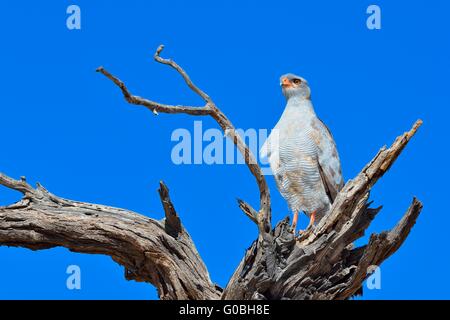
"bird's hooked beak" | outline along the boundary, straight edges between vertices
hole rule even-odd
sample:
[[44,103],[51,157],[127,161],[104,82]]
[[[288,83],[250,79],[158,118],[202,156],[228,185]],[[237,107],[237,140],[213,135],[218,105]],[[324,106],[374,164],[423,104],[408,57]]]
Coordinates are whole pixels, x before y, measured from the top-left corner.
[[288,78],[286,77],[285,77],[281,79],[280,86],[284,88],[292,87],[292,85]]

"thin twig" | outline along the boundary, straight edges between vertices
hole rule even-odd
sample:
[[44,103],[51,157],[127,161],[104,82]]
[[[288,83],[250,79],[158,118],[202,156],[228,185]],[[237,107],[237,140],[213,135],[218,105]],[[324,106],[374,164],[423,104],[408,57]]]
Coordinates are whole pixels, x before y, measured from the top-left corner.
[[9,177],[2,173],[0,173],[0,185],[2,185],[6,187],[20,192],[24,194],[25,195],[32,193],[34,193],[34,188],[27,183],[25,177],[21,177],[21,179],[20,180],[16,180]]
[[169,66],[175,69],[183,78],[190,89],[201,97],[205,101],[206,105],[202,107],[178,106],[165,105],[136,96],[132,95],[127,88],[125,84],[102,67],[98,67],[97,71],[103,74],[117,85],[121,90],[127,102],[138,105],[142,105],[148,107],[152,112],[171,113],[183,113],[191,115],[210,115],[233,142],[243,157],[258,186],[260,195],[260,209],[258,212],[246,203],[245,208],[240,205],[246,215],[250,217],[252,221],[256,222],[259,228],[261,234],[270,232],[271,226],[271,206],[269,189],[264,175],[253,154],[247,145],[240,136],[231,122],[206,93],[194,84],[184,69],[171,59],[164,59],[160,55],[165,46],[161,45],[157,48],[153,58],[158,62]]
[[194,84],[186,72],[174,61],[170,59],[165,59],[160,56],[160,54],[163,50],[164,49],[164,45],[160,45],[157,49],[154,55],[154,59],[158,62],[163,64],[168,65],[175,69],[183,78],[190,89],[196,93],[208,104],[213,104],[212,99],[202,90]]
[[126,101],[132,104],[145,106],[146,107],[156,114],[161,113],[176,114],[183,113],[193,115],[209,115],[211,112],[210,108],[207,105],[202,107],[187,106],[177,105],[171,105],[163,104],[153,101],[137,96],[131,94],[125,84],[119,79],[106,70],[104,67],[100,67],[95,70],[104,75],[118,86],[121,90]]

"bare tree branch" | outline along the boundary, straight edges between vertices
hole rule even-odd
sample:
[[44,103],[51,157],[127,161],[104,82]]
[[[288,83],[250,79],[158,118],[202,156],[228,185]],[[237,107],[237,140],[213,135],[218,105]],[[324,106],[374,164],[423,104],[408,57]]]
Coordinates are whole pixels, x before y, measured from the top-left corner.
[[195,85],[190,78],[186,72],[174,61],[170,59],[165,59],[160,56],[160,54],[163,50],[164,49],[164,45],[160,45],[157,49],[154,55],[154,59],[158,62],[163,64],[168,65],[175,69],[183,78],[190,89],[200,96],[206,103],[208,105],[214,105],[214,104],[211,98],[202,90]]
[[[197,251],[189,235],[180,224],[174,223],[174,217],[178,218],[168,195],[168,190],[162,182],[164,204],[171,208],[170,214],[166,212],[166,220],[161,222],[140,215],[130,211],[106,206],[72,201],[60,198],[39,187],[35,189],[21,181],[17,181],[1,173],[0,184],[20,191],[26,195],[20,202],[6,207],[0,207],[0,245],[23,247],[36,250],[62,246],[75,252],[101,254],[109,255],[115,261],[125,267],[127,279],[149,282],[157,287],[160,299],[216,299],[220,297],[220,291],[210,280],[208,272]],[[178,234],[174,237],[174,230]]]
[[[313,231],[311,230],[302,235],[301,239],[304,245],[312,242],[319,237],[333,230],[343,228],[351,217],[347,214],[354,210],[356,206],[361,205],[361,202],[365,203],[368,198],[370,189],[384,174],[391,166],[422,124],[422,120],[417,120],[414,124],[410,131],[406,132],[401,136],[396,139],[390,148],[383,147],[372,160],[366,166],[356,178],[348,181],[333,203],[333,207],[327,219],[323,219]],[[348,230],[347,234],[352,231]]]
[[[170,59],[165,59],[160,56],[164,46],[160,44],[154,55],[154,59],[158,62],[170,66],[180,74],[190,89],[204,100],[206,104],[204,107],[178,106],[165,105],[136,96],[132,95],[128,90],[125,84],[102,67],[98,67],[97,71],[103,74],[117,85],[121,90],[126,100],[130,103],[145,106],[154,112],[169,113],[183,113],[191,115],[210,115],[219,125],[224,132],[234,143],[241,154],[242,154],[249,169],[256,181],[259,189],[260,197],[260,209],[255,218],[244,210],[244,213],[253,221],[257,223],[261,235],[267,234],[271,228],[271,213],[270,192],[266,180],[256,159],[249,148],[242,139],[231,122],[206,93],[194,84],[186,72],[174,61]],[[257,212],[248,204],[244,207],[253,212]],[[240,205],[240,209],[244,208]]]
[[240,199],[237,199],[239,207],[253,222],[258,223],[258,212],[255,211],[249,204],[244,201]]
[[345,299],[362,292],[362,284],[372,270],[400,248],[414,225],[422,209],[420,201],[415,199],[399,223],[390,231],[372,235],[367,245],[355,248],[353,242],[362,236],[382,207],[370,208],[370,190],[391,166],[423,122],[418,120],[410,130],[397,138],[390,148],[383,147],[353,180],[349,180],[337,196],[328,215],[314,228],[295,238],[289,230],[289,216],[281,221],[271,231],[270,196],[266,181],[254,157],[229,120],[217,107],[210,97],[193,83],[185,71],[173,61],[159,57],[164,47],[160,46],[154,55],[156,61],[170,66],[179,72],[189,87],[205,101],[205,107],[177,106],[165,105],[132,95],[123,82],[101,67],[97,70],[116,84],[129,103],[145,106],[154,112],[183,113],[194,115],[208,115],[214,118],[223,130],[234,142],[256,180],[260,193],[260,211],[255,210],[243,200],[238,200],[239,206],[248,217],[259,226],[259,236],[250,247],[224,290],[211,283],[208,272],[171,201],[168,188],[161,181],[159,193],[165,214],[163,221],[157,221],[127,210],[63,199],[50,193],[40,185],[33,189],[24,178],[16,180],[0,173],[0,184],[23,193],[23,199],[17,203],[0,208],[0,245],[23,247],[35,250],[61,246],[77,252],[106,254],[125,267],[125,278],[152,283],[156,286],[161,299]]
[[386,259],[396,251],[402,245],[415,223],[421,211],[423,206],[421,202],[414,198],[411,205],[403,217],[398,223],[395,228],[388,232],[384,232],[380,234],[372,234],[370,239],[368,245],[355,250],[363,249],[361,258],[353,274],[340,292],[338,292],[334,298],[339,299],[344,299],[356,293],[361,286],[361,284],[367,277],[371,270],[372,266],[377,267]]
[[21,192],[25,195],[28,196],[29,194],[33,194],[35,192],[33,188],[27,183],[25,177],[21,177],[21,180],[16,180],[11,178],[0,172],[0,184],[11,189]]
[[183,232],[181,221],[177,213],[171,200],[169,195],[169,191],[167,187],[162,180],[160,182],[160,187],[158,190],[160,197],[165,213],[165,222],[166,232],[174,237],[178,237],[179,233]]
[[370,189],[393,163],[423,122],[418,120],[411,130],[398,137],[390,148],[382,148],[355,179],[348,181],[337,197],[329,214],[315,228],[295,240],[289,231],[288,219],[281,221],[271,234],[272,239],[266,241],[264,246],[257,242],[253,244],[230,280],[222,296],[223,299],[251,299],[255,298],[276,299],[346,299],[357,293],[361,289],[362,283],[368,276],[368,268],[374,265],[379,265],[400,247],[412,228],[422,208],[422,204],[415,199],[402,220],[391,232],[372,236],[369,245],[352,250],[352,243],[362,235],[381,208],[371,209],[368,202]]
[[193,115],[208,115],[212,112],[208,106],[200,107],[185,106],[177,105],[178,106],[162,104],[157,102],[145,99],[131,94],[124,83],[119,79],[114,76],[102,67],[98,67],[96,71],[103,74],[117,85],[121,90],[123,94],[126,101],[132,104],[145,106],[155,114],[161,113],[165,113],[174,114],[183,113]]

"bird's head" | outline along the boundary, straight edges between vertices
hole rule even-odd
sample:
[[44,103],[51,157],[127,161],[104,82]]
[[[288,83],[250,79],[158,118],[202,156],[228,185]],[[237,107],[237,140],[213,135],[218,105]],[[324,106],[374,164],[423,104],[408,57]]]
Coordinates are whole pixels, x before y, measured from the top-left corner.
[[289,73],[284,75],[280,77],[280,85],[282,88],[283,95],[288,99],[292,97],[298,97],[308,99],[310,99],[311,93],[310,89],[306,80],[303,78],[294,74]]

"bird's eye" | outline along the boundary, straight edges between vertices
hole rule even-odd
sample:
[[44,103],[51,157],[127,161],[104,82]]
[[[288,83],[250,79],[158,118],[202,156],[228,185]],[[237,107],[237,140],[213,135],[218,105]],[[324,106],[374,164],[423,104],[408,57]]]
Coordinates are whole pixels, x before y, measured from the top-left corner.
[[298,84],[297,85],[301,83],[301,80],[299,79],[295,79],[293,80],[294,84]]

